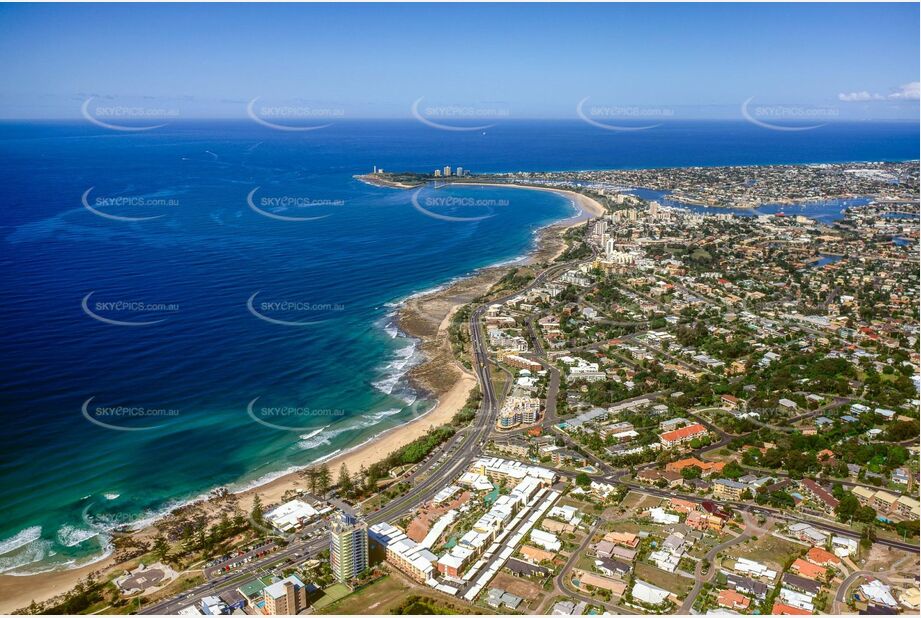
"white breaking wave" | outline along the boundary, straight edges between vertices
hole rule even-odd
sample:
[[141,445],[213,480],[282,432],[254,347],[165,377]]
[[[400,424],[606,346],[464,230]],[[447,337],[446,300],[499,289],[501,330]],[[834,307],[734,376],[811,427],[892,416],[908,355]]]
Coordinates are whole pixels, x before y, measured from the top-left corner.
[[331,459],[340,453],[341,453],[341,449],[336,449],[330,453],[319,458],[313,461],[312,464],[315,465],[321,464]]
[[395,408],[391,409],[385,410],[379,412],[373,413],[368,417],[376,422],[382,420],[383,418],[391,416],[399,413],[403,410],[400,408]]
[[33,526],[25,529],[13,536],[0,542],[0,555],[8,553],[27,545],[37,540],[41,537],[42,530],[41,526]]
[[114,500],[120,497],[119,493],[110,492],[112,493],[104,493],[103,496],[108,500]]
[[317,429],[307,434],[300,435],[300,439],[303,441],[309,440],[315,436],[323,432],[323,431],[330,426],[328,425]]
[[30,541],[24,545],[20,545],[18,550],[12,553],[8,552],[0,558],[0,573],[6,573],[30,564],[42,561],[55,554],[51,550],[52,542],[38,538]]
[[327,431],[323,431],[313,434],[309,439],[305,439],[298,442],[298,447],[303,450],[309,450],[326,445],[330,445],[332,438],[344,433],[358,428],[354,426],[346,426]]
[[418,351],[419,344],[417,340],[407,338],[410,344],[395,351],[394,359],[389,362],[382,368],[384,373],[382,377],[378,380],[373,382],[371,386],[384,393],[390,395],[394,394],[395,388],[412,368],[422,362],[424,359],[423,355]]
[[346,432],[357,431],[371,427],[378,424],[385,418],[399,413],[403,410],[399,408],[395,408],[372,413],[356,421],[343,426],[327,430],[329,426],[302,436],[302,440],[298,442],[298,447],[303,450],[309,450],[324,446],[330,445],[333,438]]
[[62,545],[66,547],[73,547],[93,538],[99,537],[101,531],[79,528],[65,524],[58,529],[57,534],[57,541]]

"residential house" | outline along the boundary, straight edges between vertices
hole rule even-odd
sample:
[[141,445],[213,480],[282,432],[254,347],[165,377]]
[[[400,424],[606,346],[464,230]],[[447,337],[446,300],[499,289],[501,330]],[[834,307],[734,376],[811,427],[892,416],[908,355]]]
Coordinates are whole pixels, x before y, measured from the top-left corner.
[[748,608],[751,602],[749,598],[734,590],[724,589],[719,592],[717,599],[717,605],[721,607],[733,610],[744,610]]

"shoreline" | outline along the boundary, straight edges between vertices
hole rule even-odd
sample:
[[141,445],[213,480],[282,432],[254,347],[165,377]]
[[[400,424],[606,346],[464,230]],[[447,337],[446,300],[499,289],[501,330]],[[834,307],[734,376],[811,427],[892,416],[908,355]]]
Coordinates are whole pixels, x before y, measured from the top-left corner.
[[[416,388],[435,398],[435,405],[422,415],[385,430],[343,452],[333,453],[315,460],[328,466],[334,480],[342,463],[353,473],[378,461],[397,449],[426,434],[433,428],[446,423],[464,406],[470,393],[478,384],[476,378],[454,358],[448,335],[451,319],[458,310],[473,299],[485,293],[511,269],[541,261],[552,261],[566,249],[561,233],[607,211],[599,202],[576,192],[546,187],[481,182],[480,186],[494,186],[554,192],[567,198],[578,211],[575,215],[547,224],[535,231],[535,239],[526,252],[513,261],[483,267],[448,283],[410,295],[397,304],[397,327],[403,335],[417,340],[424,359],[403,376]],[[0,612],[7,613],[26,607],[33,601],[42,602],[64,593],[92,573],[102,578],[123,568],[113,553],[81,567],[26,575],[0,574]],[[286,472],[280,470],[278,475],[263,482],[231,492],[240,509],[246,513],[256,494],[266,506],[280,502],[286,492],[306,489],[306,483],[299,474],[316,462]],[[209,517],[218,517],[224,505],[211,502],[209,491],[182,504],[179,508],[195,505],[205,511]],[[168,513],[128,535],[150,539],[157,534],[156,525],[168,518]]]

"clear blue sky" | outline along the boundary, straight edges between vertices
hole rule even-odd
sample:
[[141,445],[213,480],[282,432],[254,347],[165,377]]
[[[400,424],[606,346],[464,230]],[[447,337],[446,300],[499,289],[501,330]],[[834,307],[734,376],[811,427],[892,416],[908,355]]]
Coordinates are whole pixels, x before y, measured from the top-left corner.
[[341,109],[350,117],[409,117],[412,101],[424,96],[428,103],[503,107],[513,117],[573,117],[576,104],[585,97],[601,105],[671,106],[685,114],[706,116],[737,112],[741,102],[753,96],[760,103],[839,106],[846,117],[918,117],[917,84],[919,77],[919,8],[917,4],[871,4],[745,5],[507,5],[369,4],[305,5],[5,5],[0,8],[0,117],[77,118],[81,102],[90,96],[179,107],[186,117],[240,117],[253,97],[274,101],[304,100]]

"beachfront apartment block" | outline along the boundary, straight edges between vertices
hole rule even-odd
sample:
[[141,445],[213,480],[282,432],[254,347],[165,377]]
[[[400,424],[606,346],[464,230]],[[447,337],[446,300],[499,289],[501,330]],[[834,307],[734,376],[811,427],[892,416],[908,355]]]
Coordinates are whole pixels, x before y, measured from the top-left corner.
[[337,580],[343,583],[353,579],[365,570],[369,564],[368,529],[367,524],[354,515],[341,512],[330,521],[330,561],[332,570]]
[[507,430],[522,424],[527,425],[536,423],[540,416],[540,399],[519,393],[513,393],[507,397],[502,407],[499,412],[496,423],[497,428],[501,430]]
[[307,607],[307,592],[305,584],[295,574],[269,585],[264,589],[263,596],[265,604],[265,613],[269,615],[295,615]]
[[386,522],[382,522],[370,527],[368,532],[369,540],[369,551],[372,559],[378,559],[382,558],[415,580],[421,583],[427,583],[432,577],[438,557],[423,543],[417,543],[411,539],[400,529]]
[[484,476],[488,479],[495,482],[508,481],[518,482],[529,476],[539,480],[543,486],[550,486],[557,480],[557,473],[551,469],[493,457],[483,457],[476,460],[469,468],[469,472]]

